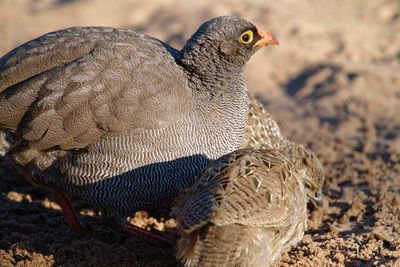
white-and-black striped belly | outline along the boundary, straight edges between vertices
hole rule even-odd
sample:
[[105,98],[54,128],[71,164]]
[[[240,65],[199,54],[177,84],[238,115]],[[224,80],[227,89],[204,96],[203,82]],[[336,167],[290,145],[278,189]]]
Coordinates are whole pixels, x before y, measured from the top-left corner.
[[217,133],[213,128],[194,129],[190,123],[183,123],[178,127],[169,127],[162,129],[147,130],[140,133],[106,138],[92,144],[84,151],[73,151],[67,157],[60,159],[58,167],[63,176],[62,188],[69,193],[92,203],[106,213],[128,213],[146,208],[176,195],[181,189],[193,184],[196,175],[212,160],[217,158],[238,148],[242,137],[232,134],[232,129],[227,129],[223,132]]

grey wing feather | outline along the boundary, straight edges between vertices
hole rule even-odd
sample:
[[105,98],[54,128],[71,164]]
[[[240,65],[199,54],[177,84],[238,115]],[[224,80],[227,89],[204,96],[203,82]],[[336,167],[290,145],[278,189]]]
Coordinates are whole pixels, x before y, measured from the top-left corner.
[[33,147],[40,150],[58,146],[64,149],[81,148],[107,134],[116,134],[148,128],[158,128],[183,118],[183,113],[187,112],[188,89],[183,74],[177,67],[173,58],[164,44],[157,40],[130,31],[108,28],[94,28],[73,28],[45,35],[15,49],[5,56],[0,61],[0,126],[17,132]]

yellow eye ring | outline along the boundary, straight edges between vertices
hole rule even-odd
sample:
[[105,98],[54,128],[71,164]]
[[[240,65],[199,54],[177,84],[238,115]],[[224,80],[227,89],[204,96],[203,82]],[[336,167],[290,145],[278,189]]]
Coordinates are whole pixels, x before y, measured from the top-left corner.
[[251,30],[247,30],[241,34],[240,38],[240,42],[244,43],[245,44],[250,44],[253,40],[253,32]]

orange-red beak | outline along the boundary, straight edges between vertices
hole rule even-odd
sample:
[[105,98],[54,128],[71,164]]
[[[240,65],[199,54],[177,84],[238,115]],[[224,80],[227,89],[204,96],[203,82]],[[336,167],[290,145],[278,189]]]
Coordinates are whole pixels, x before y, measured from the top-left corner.
[[253,48],[257,46],[261,47],[267,45],[279,45],[279,43],[278,41],[271,33],[267,32],[257,29],[258,31],[258,33],[261,38],[259,41],[254,44]]

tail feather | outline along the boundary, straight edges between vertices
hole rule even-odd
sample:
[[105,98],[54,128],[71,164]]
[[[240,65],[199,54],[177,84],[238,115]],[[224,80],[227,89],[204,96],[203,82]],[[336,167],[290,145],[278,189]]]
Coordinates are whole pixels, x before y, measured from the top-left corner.
[[247,245],[242,243],[247,241],[247,227],[245,226],[235,224],[219,227],[210,223],[189,233],[184,233],[178,243],[177,257],[182,259],[185,263],[185,266],[220,266],[225,267],[238,265],[240,256]]

